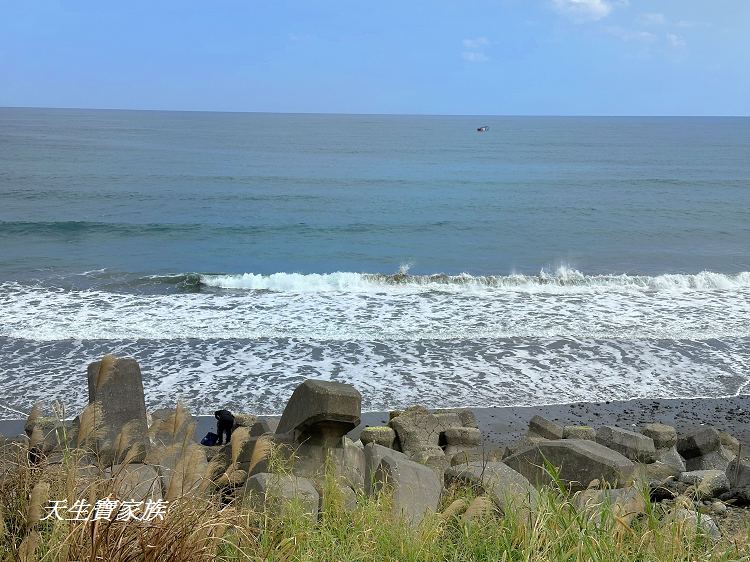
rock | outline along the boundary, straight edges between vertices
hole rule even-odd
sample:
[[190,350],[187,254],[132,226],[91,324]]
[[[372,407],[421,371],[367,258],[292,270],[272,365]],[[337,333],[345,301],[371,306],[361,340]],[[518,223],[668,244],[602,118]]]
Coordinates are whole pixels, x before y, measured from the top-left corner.
[[[141,374],[138,363],[133,358],[117,358],[108,354],[100,361],[92,363],[88,366],[88,380],[89,404],[93,406],[88,411],[94,419],[93,423],[96,427],[92,432],[94,447],[103,463],[107,464],[121,460],[129,453],[129,462],[139,462],[144,458],[150,445],[148,434],[144,393]],[[80,417],[82,426],[86,415],[84,411]]]
[[479,446],[481,442],[481,433],[479,429],[466,427],[454,427],[445,429],[444,434],[445,440],[447,444],[446,453],[451,454],[457,452],[462,448]]
[[693,431],[684,436],[677,441],[677,450],[683,458],[687,460],[706,455],[712,452],[720,450],[721,442],[719,433],[714,427],[705,427]]
[[159,500],[163,498],[160,478],[154,467],[138,463],[125,465],[115,465],[106,469],[104,478],[110,480],[111,492],[116,498],[124,501],[129,500],[140,501]]
[[249,471],[251,461],[258,438],[250,436],[250,427],[245,426],[241,426],[232,432],[230,443],[224,445],[229,449],[235,469],[239,469]]
[[455,466],[472,463],[476,461],[481,462],[501,462],[506,452],[505,448],[487,448],[477,447],[470,449],[464,450],[454,454],[451,456],[450,465]]
[[596,434],[596,442],[604,446],[620,453],[631,460],[646,463],[650,463],[656,461],[656,452],[653,440],[644,435],[612,426],[606,426],[599,429]]
[[551,478],[544,468],[545,460],[559,468],[559,478],[573,491],[585,489],[592,480],[599,479],[613,487],[625,485],[632,479],[635,466],[631,461],[619,453],[595,442],[584,440],[565,439],[541,442],[504,459],[504,463],[524,476],[536,487],[551,483]]
[[532,434],[527,434],[508,446],[505,451],[504,458],[511,456],[530,447],[549,440]]
[[396,417],[389,422],[397,435],[402,451],[409,456],[415,456],[423,450],[440,446],[440,437],[443,430],[443,426],[439,418],[431,414],[413,413],[405,410],[402,414]]
[[407,460],[408,458],[405,454],[373,443],[368,443],[364,448],[365,467],[364,480],[365,494],[372,495],[375,490],[374,483],[375,473],[381,461],[385,458]]
[[240,427],[244,427],[251,428],[256,423],[257,419],[255,415],[243,413],[234,413],[234,419],[233,430],[234,430]]
[[363,429],[360,435],[360,439],[363,444],[373,443],[390,448],[393,448],[396,436],[395,432],[390,426],[372,426]]
[[732,487],[729,491],[724,493],[719,496],[719,499],[726,502],[730,502],[735,506],[746,506],[750,505],[750,487],[746,486],[740,487]]
[[334,472],[343,482],[356,490],[364,489],[365,465],[365,455],[363,450],[355,445],[350,439],[344,437],[334,446],[326,446],[318,444],[303,443],[287,451],[293,454],[291,470],[294,475],[310,479],[322,485],[325,475],[326,462],[329,457]]
[[250,437],[259,437],[263,435],[272,434],[276,433],[276,428],[277,430],[279,419],[258,418],[252,425],[250,429]]
[[682,508],[678,508],[672,514],[672,519],[683,526],[685,530],[694,534],[700,532],[717,541],[721,538],[721,534],[716,524],[710,516],[700,514],[695,511]]
[[434,410],[434,414],[453,413],[458,415],[460,419],[460,426],[472,428],[478,428],[478,424],[473,410],[466,408],[450,408],[448,409],[438,409]]
[[449,428],[457,428],[463,426],[460,416],[455,412],[446,412],[444,411],[439,413],[437,412],[432,413],[440,422],[444,431]]
[[682,471],[678,471],[673,467],[657,461],[658,462],[645,464],[641,463],[635,463],[634,479],[639,482],[643,483],[662,482],[670,478],[677,479]]
[[672,446],[668,448],[657,449],[656,454],[656,461],[673,468],[677,472],[683,472],[687,469],[683,458],[679,454],[675,446]]
[[427,512],[436,512],[438,507],[442,491],[442,484],[433,470],[425,466],[409,460],[392,456],[384,456],[375,471],[373,483],[375,492],[386,490],[392,494],[392,503],[394,515],[403,517],[409,523],[418,524]]
[[431,447],[422,450],[410,458],[416,462],[432,469],[436,474],[439,480],[442,482],[444,472],[450,465],[449,459],[440,447]]
[[719,501],[716,501],[711,504],[711,512],[717,514],[722,514],[727,512],[728,511],[728,507],[723,502]]
[[244,488],[245,494],[249,495],[251,503],[258,507],[264,506],[273,508],[277,507],[276,502],[285,503],[291,501],[298,501],[306,514],[317,517],[319,506],[320,497],[312,482],[308,479],[289,475],[282,475],[266,473],[260,473],[248,478]]
[[466,509],[461,518],[465,524],[474,520],[486,517],[492,513],[493,509],[493,502],[487,496],[476,496],[471,502]]
[[563,427],[556,423],[546,419],[536,414],[529,422],[529,432],[537,436],[547,439],[554,440],[563,438]]
[[644,425],[641,431],[642,434],[652,439],[656,449],[664,449],[673,447],[677,440],[677,434],[675,428],[671,426],[659,423],[653,423]]
[[739,455],[741,448],[739,440],[727,432],[723,431],[719,431],[720,441],[721,445],[723,446],[735,456],[735,457]]
[[603,490],[587,489],[575,495],[575,503],[578,508],[586,513],[591,517],[601,517],[601,506],[606,503],[611,506],[613,514],[622,522],[627,525],[631,524],[635,518],[645,514],[646,502],[642,492],[634,486],[625,488],[607,489]]
[[697,499],[704,500],[717,497],[730,489],[729,481],[725,472],[718,470],[701,470],[697,471],[682,472],[678,480],[687,484],[696,485],[695,491]]
[[447,507],[441,512],[441,516],[445,521],[459,515],[466,510],[469,504],[467,500],[463,498],[459,498],[455,500]]
[[687,491],[688,485],[673,478],[669,478],[660,482],[658,481],[651,481],[649,484],[651,502],[659,502],[665,500],[670,500],[682,495]]
[[356,445],[348,438],[344,436],[340,447],[330,449],[335,474],[349,487],[356,491],[364,491],[365,483],[366,463],[364,450]]
[[730,451],[722,446],[717,450],[701,456],[685,459],[685,464],[688,471],[703,470],[721,470],[725,472],[734,457]]
[[505,513],[509,509],[523,509],[535,506],[538,497],[538,493],[525,477],[502,462],[492,462],[488,463],[472,462],[467,465],[457,466],[448,469],[445,473],[445,485],[458,484],[469,485],[488,495],[499,509]]
[[277,434],[292,433],[297,442],[309,441],[314,444],[326,444],[337,443],[345,434],[353,429],[360,423],[361,403],[361,395],[352,385],[343,383],[310,379],[305,381],[296,388],[288,402],[277,427]]
[[563,439],[577,439],[594,441],[596,437],[596,431],[594,428],[587,426],[565,426],[563,429]]
[[194,442],[195,424],[196,422],[194,417],[182,404],[178,403],[176,408],[163,408],[156,411],[151,415],[153,421],[149,429],[149,434],[151,442],[154,446],[168,446],[176,444],[188,444]]
[[726,472],[732,487],[745,487],[750,486],[750,461],[742,459],[735,458],[727,466]]

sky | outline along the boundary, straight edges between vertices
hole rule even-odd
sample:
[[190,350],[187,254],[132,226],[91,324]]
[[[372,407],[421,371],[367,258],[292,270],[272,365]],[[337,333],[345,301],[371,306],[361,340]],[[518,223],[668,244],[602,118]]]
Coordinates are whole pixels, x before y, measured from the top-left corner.
[[204,1],[0,0],[0,106],[283,112],[508,115],[750,115],[750,0],[222,0]]

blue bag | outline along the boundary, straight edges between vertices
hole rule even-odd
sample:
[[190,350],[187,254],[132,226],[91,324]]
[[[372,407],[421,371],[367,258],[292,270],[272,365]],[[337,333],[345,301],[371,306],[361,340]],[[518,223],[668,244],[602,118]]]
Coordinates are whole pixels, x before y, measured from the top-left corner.
[[214,446],[216,443],[218,439],[218,435],[217,434],[212,432],[208,432],[205,437],[201,440],[201,444],[207,446]]

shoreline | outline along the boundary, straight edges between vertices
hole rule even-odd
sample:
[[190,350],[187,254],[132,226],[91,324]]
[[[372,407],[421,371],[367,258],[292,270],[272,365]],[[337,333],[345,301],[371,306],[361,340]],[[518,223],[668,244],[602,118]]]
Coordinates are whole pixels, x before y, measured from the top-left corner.
[[[540,415],[562,425],[589,425],[595,427],[610,425],[628,429],[648,423],[659,422],[674,426],[679,434],[700,425],[709,425],[733,434],[746,447],[750,448],[750,393],[736,396],[717,398],[636,399],[622,401],[590,402],[529,406],[511,406],[480,408],[469,408],[475,413],[480,430],[487,445],[495,447],[507,446],[526,434],[529,420],[535,415]],[[355,441],[364,427],[388,424],[389,412],[362,412],[360,425],[348,435]],[[0,420],[0,435],[11,439],[23,433],[24,420]],[[196,416],[196,441],[209,431],[215,431],[215,419],[211,416]],[[259,416],[265,418],[277,418],[280,416]]]

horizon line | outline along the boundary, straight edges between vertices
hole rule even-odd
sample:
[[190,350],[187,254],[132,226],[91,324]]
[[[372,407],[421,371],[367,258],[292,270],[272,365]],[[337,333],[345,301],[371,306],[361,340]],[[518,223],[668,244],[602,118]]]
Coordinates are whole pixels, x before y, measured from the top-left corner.
[[529,113],[513,114],[507,114],[413,113],[365,112],[304,111],[276,111],[242,110],[182,109],[141,108],[99,107],[49,106],[11,106],[0,106],[0,110],[11,109],[25,109],[73,111],[97,111],[154,112],[195,113],[246,114],[281,115],[328,115],[402,117],[532,117],[555,118],[693,118],[749,118],[750,115],[720,114],[577,114],[573,113],[567,114],[544,113],[534,114]]

